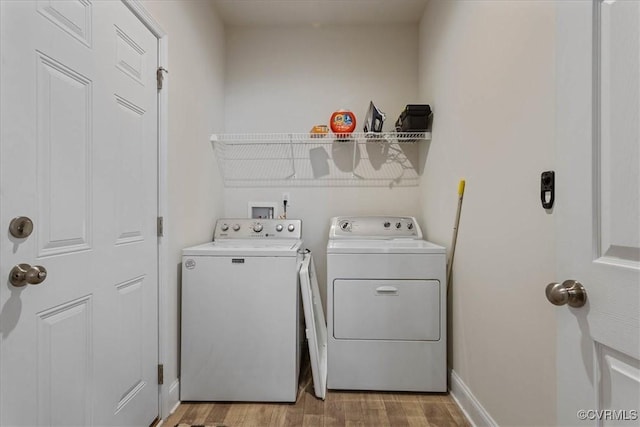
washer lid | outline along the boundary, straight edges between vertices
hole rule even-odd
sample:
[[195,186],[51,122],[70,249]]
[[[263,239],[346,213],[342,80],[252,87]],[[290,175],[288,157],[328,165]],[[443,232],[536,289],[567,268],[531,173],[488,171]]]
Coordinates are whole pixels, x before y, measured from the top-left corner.
[[390,240],[329,240],[327,247],[327,254],[348,254],[390,253],[435,254],[444,254],[446,248],[424,240],[398,239],[392,239]]
[[306,334],[309,350],[315,396],[324,400],[326,395],[327,373],[327,328],[324,316],[314,263],[310,252],[305,255],[300,270],[300,284],[305,318]]
[[282,239],[274,240],[227,239],[223,240],[211,242],[183,249],[183,255],[196,256],[253,256],[276,257],[295,257],[302,243],[302,240],[296,239],[286,240]]

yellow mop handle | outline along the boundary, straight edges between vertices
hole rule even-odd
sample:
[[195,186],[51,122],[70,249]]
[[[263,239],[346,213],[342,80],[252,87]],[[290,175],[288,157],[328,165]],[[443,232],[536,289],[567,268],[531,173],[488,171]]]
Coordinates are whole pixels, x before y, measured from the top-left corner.
[[465,187],[465,180],[460,180],[458,188],[458,194],[461,198],[463,196]]
[[[465,180],[460,180],[458,187],[458,203],[456,217],[454,223],[450,257],[447,264],[446,281],[446,292],[448,302],[451,295],[452,275],[452,270],[459,224],[464,192],[465,186]],[[447,351],[447,367],[450,372],[452,365],[452,359],[451,352]],[[447,333],[449,340],[451,336],[451,331],[449,329]],[[451,383],[450,377],[448,375],[448,387],[450,387]]]
[[451,245],[450,258],[448,262],[447,269],[447,291],[449,290],[451,283],[453,261],[455,253],[456,244],[461,211],[463,197],[464,193],[465,185],[465,180],[460,180],[458,188],[458,203],[455,221],[454,223],[452,241]]

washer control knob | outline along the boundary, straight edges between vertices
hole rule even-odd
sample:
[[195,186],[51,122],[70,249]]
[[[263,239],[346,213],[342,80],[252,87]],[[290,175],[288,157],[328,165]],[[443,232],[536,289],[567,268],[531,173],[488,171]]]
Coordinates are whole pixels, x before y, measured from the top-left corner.
[[240,229],[240,225],[238,224],[234,224],[232,228],[233,228],[234,231],[239,231]]
[[391,227],[390,226],[390,222],[386,221],[384,223],[384,227],[387,228]]
[[226,223],[222,225],[221,228],[222,231],[227,231],[229,228],[228,223],[227,225]]
[[293,224],[289,224],[287,228],[289,232],[293,232],[295,229],[295,225]]
[[283,225],[281,224],[277,224],[276,226],[276,230],[277,232],[281,232],[283,229]]
[[254,232],[261,232],[263,229],[263,225],[259,223],[255,223],[257,224],[254,224],[253,229]]
[[400,229],[402,225],[401,222],[397,222],[395,225],[396,229]]
[[412,230],[414,225],[412,224],[414,223],[410,222],[407,224],[407,228],[410,230]]

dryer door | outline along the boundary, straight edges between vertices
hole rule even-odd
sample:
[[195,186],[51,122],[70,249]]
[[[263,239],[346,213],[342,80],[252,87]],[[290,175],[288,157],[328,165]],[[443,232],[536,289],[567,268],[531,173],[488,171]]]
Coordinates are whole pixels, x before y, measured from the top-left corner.
[[334,338],[339,339],[422,341],[440,341],[440,282],[436,280],[371,280],[349,279],[349,280],[334,280],[333,305]]
[[309,251],[305,256],[300,269],[300,283],[305,319],[306,331],[306,335],[308,343],[314,388],[315,396],[324,400],[326,394],[327,372],[327,329],[319,291],[315,267],[311,253]]

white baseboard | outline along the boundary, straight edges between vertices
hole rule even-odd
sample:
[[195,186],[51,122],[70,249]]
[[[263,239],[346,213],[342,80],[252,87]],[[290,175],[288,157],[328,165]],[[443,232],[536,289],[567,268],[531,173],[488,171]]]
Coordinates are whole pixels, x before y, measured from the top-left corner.
[[175,412],[180,403],[179,396],[179,379],[175,379],[171,384],[163,388],[161,411],[160,417],[162,421],[155,427],[160,427],[169,416]]
[[176,379],[169,388],[168,405],[171,409],[169,413],[173,414],[179,405],[180,404],[179,395],[179,379]]
[[450,394],[462,411],[473,427],[498,427],[498,425],[472,393],[469,388],[456,373],[453,369],[451,372],[451,389]]

